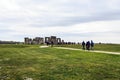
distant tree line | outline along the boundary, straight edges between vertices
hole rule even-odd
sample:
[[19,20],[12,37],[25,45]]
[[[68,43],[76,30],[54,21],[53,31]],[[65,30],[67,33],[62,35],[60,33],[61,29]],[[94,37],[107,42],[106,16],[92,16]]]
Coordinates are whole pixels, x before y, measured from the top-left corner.
[[23,44],[23,42],[19,42],[13,41],[0,41],[0,44]]

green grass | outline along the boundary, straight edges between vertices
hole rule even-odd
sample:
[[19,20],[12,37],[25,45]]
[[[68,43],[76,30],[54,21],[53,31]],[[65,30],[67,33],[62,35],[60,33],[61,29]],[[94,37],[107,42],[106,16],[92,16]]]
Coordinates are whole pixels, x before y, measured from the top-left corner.
[[[95,50],[107,51],[114,52],[120,52],[120,44],[95,44],[94,49]],[[83,46],[79,45],[75,44],[77,45],[58,45],[56,46],[62,47],[66,47],[75,48],[82,49],[82,47]]]
[[97,50],[109,51],[116,52],[120,52],[120,44],[96,44],[95,47],[96,51]]
[[28,45],[0,45],[0,80],[25,80],[25,78],[31,78],[34,80],[120,80],[120,56],[118,55],[107,54],[97,53],[82,51],[67,50],[57,49],[49,47],[50,48],[39,48],[39,46],[37,45],[32,46]]

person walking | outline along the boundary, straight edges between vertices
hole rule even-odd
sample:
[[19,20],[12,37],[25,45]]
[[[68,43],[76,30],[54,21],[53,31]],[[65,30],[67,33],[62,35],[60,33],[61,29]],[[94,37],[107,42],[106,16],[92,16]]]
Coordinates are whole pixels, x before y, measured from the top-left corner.
[[95,49],[94,48],[94,43],[91,39],[91,45],[90,43],[91,47],[91,50]]
[[86,49],[89,50],[90,50],[90,41],[87,41],[86,44]]
[[82,49],[85,50],[85,42],[83,40],[82,45]]
[[55,42],[51,41],[51,47],[53,47],[54,43]]

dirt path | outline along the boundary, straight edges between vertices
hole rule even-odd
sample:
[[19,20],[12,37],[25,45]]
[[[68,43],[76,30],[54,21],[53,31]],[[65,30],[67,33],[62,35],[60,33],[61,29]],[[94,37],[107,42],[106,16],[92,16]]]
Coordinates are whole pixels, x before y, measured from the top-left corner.
[[[95,50],[91,50],[88,52],[93,52],[102,53],[111,54],[115,54],[120,55],[120,53],[118,52],[114,52],[102,51]],[[87,51],[89,50],[85,50],[72,48],[60,47],[53,47],[59,49],[63,49],[74,50]]]

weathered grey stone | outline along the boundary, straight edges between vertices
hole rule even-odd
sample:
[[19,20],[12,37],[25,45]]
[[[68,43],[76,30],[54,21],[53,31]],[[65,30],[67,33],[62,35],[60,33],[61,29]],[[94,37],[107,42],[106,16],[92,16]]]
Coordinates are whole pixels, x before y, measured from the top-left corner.
[[43,43],[49,44],[53,43],[54,44],[64,44],[64,40],[61,40],[61,38],[57,38],[56,36],[49,36],[51,37],[46,37],[44,38],[40,37],[36,37],[32,39],[27,37],[24,38],[24,43],[27,44],[45,44]]

